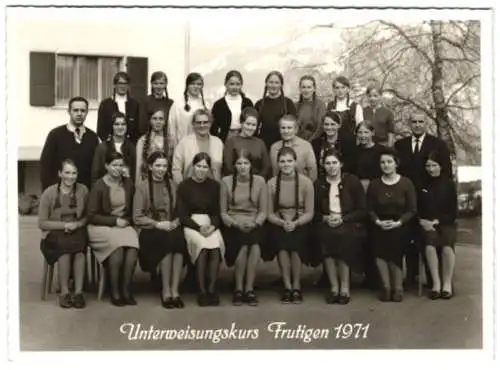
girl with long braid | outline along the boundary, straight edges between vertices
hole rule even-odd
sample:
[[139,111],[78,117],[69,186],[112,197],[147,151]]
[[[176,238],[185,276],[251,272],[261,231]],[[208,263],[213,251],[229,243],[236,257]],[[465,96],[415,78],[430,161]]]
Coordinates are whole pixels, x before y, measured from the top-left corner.
[[135,182],[136,186],[146,179],[148,173],[147,160],[150,155],[157,151],[164,152],[170,164],[172,159],[174,148],[173,138],[169,134],[169,130],[166,124],[165,118],[166,116],[164,111],[160,106],[152,111],[148,112],[149,128],[147,133],[141,137],[137,143],[136,152],[136,158]]
[[135,225],[139,228],[139,264],[144,272],[155,273],[159,267],[162,284],[161,302],[164,308],[183,308],[184,304],[179,295],[179,287],[184,261],[187,256],[187,251],[184,236],[176,210],[176,187],[168,173],[168,163],[166,155],[162,152],[154,152],[148,159],[148,171],[147,180],[143,181],[137,186],[134,198],[133,217]]
[[148,113],[162,108],[165,113],[165,117],[168,117],[171,108],[173,104],[173,100],[169,96],[167,87],[168,83],[167,75],[162,71],[156,71],[151,74],[150,82],[151,86],[151,93],[141,102],[140,111],[139,131],[139,135],[144,135],[149,129],[149,124]]
[[[87,186],[76,182],[77,176],[77,168],[73,161],[67,159],[63,161],[60,167],[58,183],[47,188],[42,194],[39,207],[38,226],[42,231],[42,239],[40,245],[41,251],[48,264],[52,265],[57,262],[59,274],[58,278],[61,291],[58,304],[63,308],[85,308],[85,301],[82,293],[85,273],[85,253],[88,241],[86,226],[87,220],[85,213],[88,194]],[[75,287],[73,295],[69,289],[69,280],[72,269],[75,282]]]
[[279,173],[268,182],[268,214],[269,228],[268,232],[269,238],[267,245],[263,250],[264,260],[272,260],[277,253],[279,265],[284,286],[284,290],[281,299],[281,303],[301,303],[303,299],[301,289],[301,268],[303,260],[307,257],[306,251],[309,234],[309,227],[314,215],[314,188],[311,180],[297,171],[296,166],[297,155],[293,149],[285,146],[278,153]]
[[136,147],[126,136],[127,131],[126,118],[124,114],[119,111],[112,116],[113,128],[112,135],[104,142],[101,143],[96,149],[93,160],[91,172],[92,182],[93,183],[106,174],[105,161],[106,155],[108,151],[114,151],[123,154],[125,162],[124,171],[123,175],[132,179],[135,179],[136,164]]
[[139,102],[129,95],[130,81],[130,76],[125,72],[121,71],[116,73],[113,79],[113,95],[101,101],[98,109],[97,130],[97,134],[102,141],[106,141],[112,133],[112,127],[113,123],[112,118],[116,112],[122,112],[127,117],[127,133],[130,140],[135,144],[139,137]]
[[317,97],[316,86],[316,81],[314,77],[310,75],[304,75],[299,81],[299,88],[300,92],[299,99],[296,103],[298,126],[297,136],[310,142],[321,134],[321,128],[322,120],[326,112],[326,105],[322,100]]
[[262,99],[256,102],[255,107],[259,113],[259,125],[256,136],[261,138],[265,143],[268,150],[273,143],[280,140],[279,121],[283,116],[289,114],[296,115],[296,109],[292,100],[285,96],[283,88],[284,84],[284,79],[282,74],[278,71],[272,71],[265,77],[265,86]]
[[[252,173],[252,158],[249,151],[243,149],[234,153],[233,174],[222,179],[221,186],[221,217],[225,226],[222,231],[226,246],[226,265],[235,267],[234,275],[235,281],[235,290],[233,294],[233,305],[240,305],[244,303],[251,305],[257,305],[258,301],[254,291],[254,283],[257,264],[261,257],[260,248],[262,236],[262,227],[267,217],[267,191],[265,179]],[[242,288],[246,276],[245,289]]]
[[174,102],[170,110],[168,118],[171,134],[174,140],[174,145],[176,145],[186,136],[192,133],[192,126],[191,124],[194,112],[200,109],[209,109],[205,102],[203,92],[204,81],[202,76],[198,73],[192,71],[186,78],[182,101],[178,101]]

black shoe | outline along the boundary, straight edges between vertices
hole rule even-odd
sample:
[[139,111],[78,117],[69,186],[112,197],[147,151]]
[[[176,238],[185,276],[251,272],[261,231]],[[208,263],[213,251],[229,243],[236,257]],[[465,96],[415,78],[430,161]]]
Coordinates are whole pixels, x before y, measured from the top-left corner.
[[233,298],[232,302],[234,306],[241,306],[244,302],[244,296],[242,291],[240,290],[235,290],[233,294]]
[[172,298],[172,303],[174,308],[181,309],[185,307],[184,303],[180,297],[178,296]]
[[337,303],[338,303],[338,294],[339,293],[330,291],[326,296],[325,300],[327,304],[331,305]]
[[282,294],[281,299],[280,298],[281,303],[287,304],[292,303],[292,291],[289,289],[285,289]]
[[122,299],[126,306],[127,305],[137,305],[137,303],[133,296],[130,294],[122,296]]
[[302,293],[299,289],[295,289],[293,290],[292,291],[292,303],[297,304],[299,304],[303,302],[303,297]]
[[219,306],[220,302],[220,300],[218,294],[214,292],[209,292],[208,295],[209,305],[212,306]]
[[197,298],[197,302],[200,307],[205,307],[210,305],[209,297],[207,293],[199,293]]
[[84,297],[82,293],[74,295],[73,300],[73,307],[78,309],[82,309],[85,308],[86,304]]
[[59,296],[59,303],[60,307],[65,308],[65,309],[73,307],[73,302],[72,297],[70,293],[66,293],[66,294]]
[[441,294],[441,298],[447,300],[451,299],[453,296],[454,295],[450,292],[448,291],[444,291],[444,289]]
[[380,293],[380,298],[379,296],[380,301],[385,302],[389,302],[391,299],[391,293],[389,289],[387,289],[383,288]]
[[244,302],[251,306],[257,306],[259,302],[257,297],[254,291],[249,291],[245,293],[244,298]]
[[173,309],[174,307],[173,299],[172,297],[168,297],[165,299],[162,298],[162,307],[166,308],[167,309]]
[[338,303],[342,305],[345,305],[349,303],[350,301],[350,296],[344,293],[341,293],[338,297]]
[[436,300],[440,298],[441,298],[441,293],[438,291],[432,290],[429,294],[429,298],[432,300]]
[[401,290],[395,290],[392,296],[392,301],[395,302],[402,302],[403,300],[403,291]]
[[122,297],[117,298],[111,297],[110,300],[111,304],[118,307],[122,307],[126,305]]

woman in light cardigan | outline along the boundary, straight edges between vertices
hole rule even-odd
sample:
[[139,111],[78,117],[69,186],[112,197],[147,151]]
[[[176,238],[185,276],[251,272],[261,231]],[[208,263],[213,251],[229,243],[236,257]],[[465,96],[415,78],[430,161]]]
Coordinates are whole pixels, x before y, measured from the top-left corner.
[[209,154],[211,158],[211,176],[216,180],[220,180],[221,176],[223,157],[223,143],[218,137],[210,135],[210,128],[213,120],[210,111],[203,109],[199,109],[194,113],[192,123],[194,133],[189,135],[182,139],[175,149],[173,158],[172,171],[172,176],[174,181],[178,186],[183,180],[192,176],[192,161],[196,154],[201,152],[205,152]]
[[[47,188],[42,194],[39,207],[38,225],[42,232],[42,237],[40,248],[48,264],[52,265],[58,261],[59,281],[61,289],[59,303],[62,308],[85,308],[85,301],[82,293],[85,271],[85,252],[88,240],[86,228],[87,219],[85,212],[88,194],[88,190],[85,185],[76,183],[77,175],[77,168],[71,160],[64,160],[59,171],[59,182]],[[75,290],[73,296],[69,290],[69,278],[72,267],[75,281]]]

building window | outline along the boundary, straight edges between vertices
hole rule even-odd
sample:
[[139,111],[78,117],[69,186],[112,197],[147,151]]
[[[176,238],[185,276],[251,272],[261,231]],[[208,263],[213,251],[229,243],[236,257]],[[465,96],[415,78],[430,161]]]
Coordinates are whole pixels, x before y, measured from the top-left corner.
[[56,58],[55,95],[56,105],[62,106],[66,106],[68,101],[75,96],[82,96],[89,100],[90,106],[97,106],[101,100],[112,95],[113,87],[113,77],[121,68],[123,64],[123,58],[119,57],[109,57],[87,56],[68,55],[58,54]]

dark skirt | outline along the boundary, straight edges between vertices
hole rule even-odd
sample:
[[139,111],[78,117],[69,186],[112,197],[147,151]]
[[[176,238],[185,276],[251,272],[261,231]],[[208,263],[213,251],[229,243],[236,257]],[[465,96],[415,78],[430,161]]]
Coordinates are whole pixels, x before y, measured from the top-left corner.
[[178,227],[170,231],[155,229],[142,229],[139,234],[139,244],[140,246],[138,255],[139,259],[139,264],[142,270],[150,273],[154,273],[159,264],[167,254],[181,253],[184,257],[184,263],[188,260],[187,248],[182,227]]
[[266,238],[266,242],[262,249],[262,257],[264,261],[272,261],[280,251],[284,250],[290,252],[298,252],[302,262],[307,264],[309,259],[308,250],[308,246],[310,238],[310,224],[299,226],[294,230],[290,232],[286,232],[282,227],[269,223],[268,222],[265,228]]
[[366,238],[366,230],[363,224],[351,222],[341,224],[339,227],[333,228],[329,226],[326,223],[322,222],[316,225],[315,229],[318,239],[321,252],[323,258],[329,257],[344,261],[354,272],[363,272],[363,244]]
[[86,227],[82,227],[71,233],[66,233],[62,230],[50,231],[46,237],[40,241],[40,249],[45,259],[49,265],[53,265],[62,255],[67,254],[85,253],[88,243],[88,237]]
[[373,252],[374,257],[382,259],[388,262],[392,262],[399,267],[402,268],[404,254],[410,240],[411,234],[411,229],[407,224],[403,224],[401,227],[389,230],[382,230],[379,226],[373,225],[372,226],[370,235]]
[[249,247],[256,244],[260,245],[262,240],[263,232],[263,227],[258,227],[248,232],[244,232],[239,229],[235,227],[225,227],[221,229],[225,245],[225,261],[228,267],[232,267],[235,263],[237,257],[240,251],[243,246],[247,246]]
[[436,227],[436,231],[426,231],[421,228],[423,243],[423,247],[430,245],[438,249],[441,249],[446,246],[450,247],[454,250],[456,240],[456,236],[457,232],[456,225],[439,225]]

